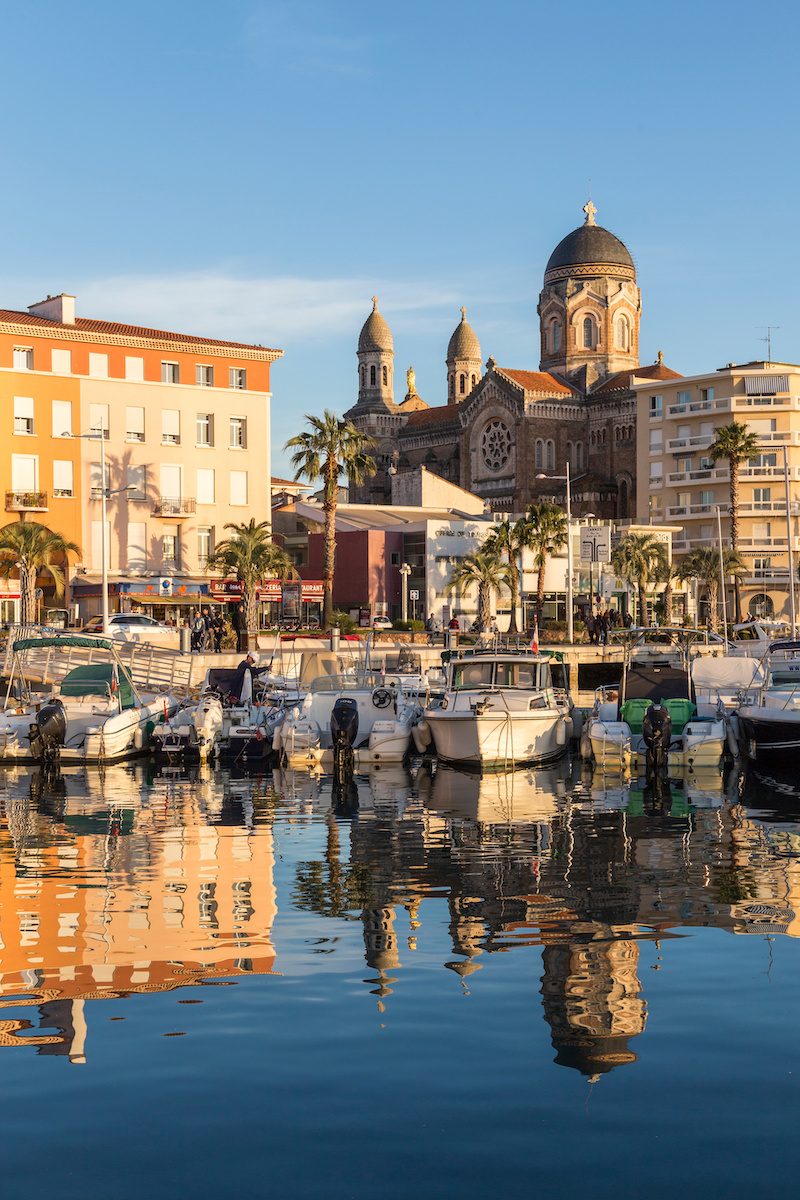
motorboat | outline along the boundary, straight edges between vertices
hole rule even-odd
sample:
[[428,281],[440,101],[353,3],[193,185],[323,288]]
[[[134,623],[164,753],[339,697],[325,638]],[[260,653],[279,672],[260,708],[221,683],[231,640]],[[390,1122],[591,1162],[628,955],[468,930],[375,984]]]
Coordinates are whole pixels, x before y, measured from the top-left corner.
[[216,692],[204,690],[199,698],[183,701],[169,720],[154,727],[152,738],[155,754],[171,759],[177,758],[204,762],[215,756],[224,728],[224,710],[222,700]]
[[358,712],[353,744],[354,760],[357,765],[381,762],[401,762],[408,751],[413,727],[421,718],[428,694],[421,692],[415,695],[405,692],[398,677],[367,671],[354,675],[324,675],[312,681],[303,699],[288,710],[284,720],[275,728],[272,746],[291,765],[319,763],[327,764],[333,762],[332,716],[338,700],[352,700]]
[[765,677],[760,691],[737,707],[734,716],[740,747],[747,758],[755,761],[800,763],[800,641],[791,639],[772,642],[764,661]]
[[[170,693],[139,690],[119,657],[113,640],[69,634],[19,639],[14,642],[12,663],[3,711],[0,715],[0,760],[48,763],[62,762],[105,763],[117,762],[147,751],[150,734],[158,721],[169,720],[178,703]],[[85,656],[86,660],[68,670],[48,694],[33,692],[33,670],[25,662],[27,651],[47,652],[52,674],[66,663]]]
[[626,666],[619,688],[600,687],[596,690],[594,706],[584,729],[581,741],[582,757],[613,773],[644,768],[652,751],[654,731],[663,741],[668,769],[719,767],[725,749],[727,729],[725,717],[718,704],[704,703],[698,706],[691,674],[686,668],[667,665]]
[[572,723],[566,705],[558,701],[554,690],[549,656],[527,653],[500,652],[460,657],[450,660],[444,695],[439,706],[428,708],[416,742],[424,741],[427,725],[438,756],[441,760],[483,768],[555,761],[563,754],[572,731]]

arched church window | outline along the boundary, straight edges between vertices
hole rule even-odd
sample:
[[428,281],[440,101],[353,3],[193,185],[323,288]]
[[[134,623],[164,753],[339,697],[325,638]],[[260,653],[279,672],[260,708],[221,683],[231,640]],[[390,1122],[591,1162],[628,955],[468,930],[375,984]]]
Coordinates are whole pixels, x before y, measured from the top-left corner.
[[459,379],[459,390],[460,394],[464,394],[466,390],[466,378],[464,374],[460,374]]
[[536,439],[535,446],[535,467],[539,468],[543,467],[543,439]]
[[620,484],[619,497],[619,518],[625,518],[628,516],[628,487],[627,482],[623,480]]
[[474,388],[477,381],[476,379],[476,375],[472,373],[471,380],[471,387]]
[[573,452],[573,444],[571,441],[567,441],[566,446],[566,454],[567,462],[569,463],[571,468],[574,467]]
[[594,325],[591,317],[587,316],[583,322],[583,347],[589,349],[593,348],[594,342]]
[[360,374],[361,378],[361,387],[364,388],[366,384],[366,368],[362,366]]
[[370,368],[370,386],[376,386],[376,368],[373,364]]
[[386,365],[383,365],[382,372],[383,385],[386,386],[388,382],[388,370]]
[[450,373],[448,376],[448,385],[449,395],[452,396],[454,395],[454,390],[455,386],[454,379],[454,374]]
[[553,440],[548,440],[546,444],[546,469],[553,469],[555,465],[555,448]]
[[583,446],[580,442],[575,445],[575,467],[577,471],[583,468]]
[[628,323],[625,317],[620,317],[616,323],[616,348],[623,350],[628,350]]
[[589,441],[592,446],[596,444],[596,437],[594,432],[591,432]]

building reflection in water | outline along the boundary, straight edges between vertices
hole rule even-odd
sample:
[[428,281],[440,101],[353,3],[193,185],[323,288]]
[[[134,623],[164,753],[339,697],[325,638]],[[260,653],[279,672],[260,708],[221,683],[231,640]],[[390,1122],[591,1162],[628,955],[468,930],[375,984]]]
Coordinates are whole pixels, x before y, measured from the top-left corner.
[[[287,905],[319,917],[322,944],[327,920],[361,921],[367,985],[382,1013],[398,1001],[404,987],[404,964],[419,951],[432,952],[466,991],[482,984],[497,954],[541,953],[540,1001],[557,1062],[592,1078],[636,1060],[648,1013],[639,973],[641,943],[672,938],[697,925],[765,936],[797,934],[800,796],[786,797],[782,812],[763,808],[773,782],[696,777],[651,790],[587,777],[565,765],[558,770],[475,776],[444,768],[411,776],[402,768],[382,768],[355,778],[346,795],[333,796],[330,779],[319,772],[273,771],[264,780],[234,779],[222,771],[149,775],[140,768],[68,773],[53,782],[17,770],[0,774],[0,992],[5,1020],[0,1023],[0,1046],[35,1045],[37,1052],[86,1061],[90,1000],[213,983],[223,977],[274,972],[272,930],[276,914],[273,822],[296,841]],[[348,939],[332,939],[324,953],[340,953]],[[430,916],[446,904],[446,922]]]
[[[274,960],[271,931],[276,911],[271,830],[267,825],[253,835],[252,818],[261,797],[252,783],[219,785],[206,771],[188,779],[161,779],[149,785],[142,773],[119,767],[105,770],[68,773],[53,780],[11,771],[0,777],[0,914],[0,993],[4,1010],[19,1009],[19,1016],[0,1023],[0,1045],[36,1045],[40,1054],[67,1054],[73,1062],[85,1062],[86,1000],[169,990],[244,973],[271,973]],[[38,1009],[38,1028],[28,1019]]]

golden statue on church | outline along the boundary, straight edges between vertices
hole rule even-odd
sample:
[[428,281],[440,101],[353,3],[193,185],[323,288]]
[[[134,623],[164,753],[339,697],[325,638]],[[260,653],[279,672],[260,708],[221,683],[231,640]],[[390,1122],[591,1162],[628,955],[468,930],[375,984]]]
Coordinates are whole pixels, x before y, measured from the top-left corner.
[[415,385],[415,373],[412,366],[407,369],[407,398],[418,396]]

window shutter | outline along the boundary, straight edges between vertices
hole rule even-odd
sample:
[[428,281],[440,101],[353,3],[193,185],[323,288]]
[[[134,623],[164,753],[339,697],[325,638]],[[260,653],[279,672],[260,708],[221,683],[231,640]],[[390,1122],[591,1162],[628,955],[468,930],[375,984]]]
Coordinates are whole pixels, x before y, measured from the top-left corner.
[[179,410],[165,410],[162,410],[162,432],[164,437],[180,437],[180,415]]
[[215,474],[213,469],[197,469],[197,503],[215,504]]
[[72,434],[72,406],[71,402],[65,401],[52,401],[52,432],[54,437],[60,437],[66,434]]
[[53,488],[54,492],[59,491],[73,492],[73,463],[69,460],[54,460],[53,465]]
[[146,522],[129,522],[127,534],[127,570],[146,570],[147,557],[146,550]]
[[93,432],[98,432],[101,428],[107,438],[109,423],[109,409],[107,404],[90,404],[90,427]]
[[25,419],[33,420],[34,416],[34,402],[33,398],[25,397],[14,397],[14,416]]
[[233,505],[247,505],[247,472],[237,471],[230,472],[230,503]]
[[144,436],[144,408],[140,407],[126,407],[126,432],[129,434],[135,434]]

